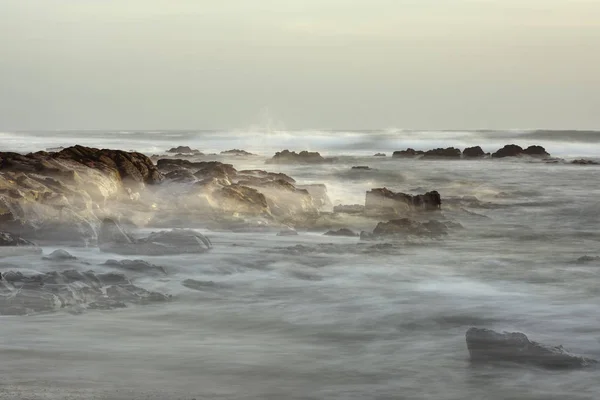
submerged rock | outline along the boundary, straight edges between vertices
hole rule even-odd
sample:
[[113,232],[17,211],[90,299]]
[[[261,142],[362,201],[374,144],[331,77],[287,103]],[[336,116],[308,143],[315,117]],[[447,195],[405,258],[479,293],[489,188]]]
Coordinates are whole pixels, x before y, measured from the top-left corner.
[[588,255],[578,258],[576,261],[577,264],[584,264],[597,262],[600,263],[600,256],[586,256]]
[[545,368],[558,369],[566,369],[586,367],[598,362],[595,360],[573,355],[565,351],[562,347],[550,347],[529,340],[525,334],[517,332],[507,332],[499,333],[489,329],[471,328],[466,332],[466,341],[471,360],[475,362],[509,362],[534,365]]
[[325,233],[324,235],[329,236],[339,236],[352,237],[356,237],[359,235],[357,234],[351,230],[346,228],[341,228],[336,231],[332,231],[332,230]]
[[297,231],[291,228],[286,228],[288,229],[284,229],[277,233],[277,236],[296,236],[298,235]]
[[352,166],[351,169],[354,170],[371,170],[373,169],[368,166]]
[[352,205],[338,205],[333,207],[333,212],[336,213],[357,214],[359,214],[364,213],[365,209],[365,205],[354,204]]
[[135,272],[144,273],[159,272],[166,275],[166,271],[163,267],[151,264],[143,260],[122,260],[118,261],[113,259],[109,259],[103,264],[106,266]]
[[596,162],[597,161],[582,159],[577,159],[579,160],[575,160],[571,161],[571,164],[582,165],[600,165],[600,163]]
[[60,249],[54,251],[47,256],[43,256],[43,260],[56,261],[68,261],[77,260],[77,257],[74,256],[69,253],[66,250]]
[[169,255],[191,253],[203,253],[209,250],[212,246],[210,240],[202,234],[191,230],[177,229],[152,233],[147,237],[139,239],[134,238],[126,232],[113,220],[107,218],[102,222],[101,233],[99,239],[99,247],[101,251],[124,255]]
[[423,223],[407,218],[402,218],[378,223],[372,233],[361,232],[361,239],[366,240],[370,239],[393,238],[404,238],[410,236],[416,236],[437,237],[447,235],[448,229],[444,223],[433,220]]
[[386,154],[384,153],[378,153],[374,154],[374,157],[386,157]]

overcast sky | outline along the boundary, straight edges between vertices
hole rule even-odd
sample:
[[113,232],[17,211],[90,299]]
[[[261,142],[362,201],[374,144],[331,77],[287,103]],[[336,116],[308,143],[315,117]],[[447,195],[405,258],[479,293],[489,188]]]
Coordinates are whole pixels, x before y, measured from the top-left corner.
[[242,128],[259,123],[267,107],[273,119],[290,129],[305,128],[338,129],[382,128],[449,129],[509,128],[600,129],[600,0],[0,0],[0,129],[89,129]]

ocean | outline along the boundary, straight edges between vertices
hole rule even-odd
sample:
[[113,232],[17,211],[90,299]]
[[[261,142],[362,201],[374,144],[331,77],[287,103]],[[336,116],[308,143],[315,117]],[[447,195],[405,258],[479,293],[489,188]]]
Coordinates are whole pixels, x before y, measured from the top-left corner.
[[[0,399],[456,399],[591,400],[600,397],[599,369],[551,371],[533,367],[470,364],[464,332],[471,326],[526,333],[530,339],[549,345],[563,345],[571,352],[600,360],[600,261],[577,262],[582,256],[600,256],[600,165],[570,165],[569,160],[580,158],[600,160],[600,132],[566,131],[417,131],[393,129],[366,131],[268,131],[256,129],[232,131],[106,131],[0,132],[2,151],[29,152],[76,144],[94,147],[139,151],[150,156],[184,144],[207,154],[201,159],[228,162],[238,169],[261,169],[288,174],[300,184],[325,183],[332,204],[364,204],[366,191],[380,186],[410,194],[436,190],[441,194],[443,215],[463,226],[443,239],[407,241],[376,247],[355,238],[323,236],[324,229],[299,230],[298,236],[278,236],[271,232],[235,232],[194,227],[211,239],[214,249],[204,254],[142,257],[145,261],[165,267],[166,276],[131,275],[137,286],[173,296],[170,302],[138,305],[112,310],[67,310],[0,317]],[[534,159],[426,160],[391,158],[393,150],[478,146],[491,153],[508,143],[544,146],[551,155],[568,162],[551,163]],[[105,260],[132,258],[99,252],[97,247],[63,247],[79,261],[57,266],[34,254],[0,257],[0,271],[45,272],[64,269],[106,271]],[[264,164],[266,159],[282,149],[319,151],[324,156],[338,158],[333,164],[311,165]],[[349,228],[371,231],[378,221],[347,219]],[[219,152],[235,148],[247,150],[256,156],[225,156]],[[352,170],[351,166],[369,166],[372,170]],[[44,255],[58,248],[44,246]],[[372,157],[381,151],[388,157]]]

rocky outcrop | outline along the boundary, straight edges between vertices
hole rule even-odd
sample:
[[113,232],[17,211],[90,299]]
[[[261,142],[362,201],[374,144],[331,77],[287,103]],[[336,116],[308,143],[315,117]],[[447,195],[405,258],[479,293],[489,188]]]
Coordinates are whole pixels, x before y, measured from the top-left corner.
[[378,153],[374,154],[374,157],[386,157],[386,154],[384,153]]
[[209,239],[200,233],[190,230],[178,229],[153,233],[147,237],[139,239],[135,238],[112,219],[106,218],[102,223],[101,229],[98,241],[100,250],[106,252],[124,255],[148,255],[152,256],[181,254],[190,253],[203,253],[210,249],[212,245]]
[[550,347],[529,340],[525,334],[517,332],[510,332],[499,333],[489,329],[471,328],[466,332],[466,341],[471,360],[475,362],[491,363],[498,362],[508,362],[534,365],[540,367],[554,369],[569,369],[586,367],[597,363],[597,361],[583,357],[573,355],[564,350],[562,346],[556,347]]
[[486,154],[480,146],[475,146],[473,147],[468,147],[463,150],[462,154],[464,158],[481,158],[486,156]]
[[423,155],[426,158],[461,158],[461,152],[458,148],[450,147],[448,148],[439,148],[426,151]]
[[375,188],[366,193],[365,212],[388,213],[392,213],[396,214],[414,210],[431,211],[441,209],[441,196],[436,190],[419,195],[413,195],[402,193],[396,193],[386,188]]
[[167,149],[167,153],[188,154],[203,155],[200,151],[196,149],[192,149],[188,146],[177,146],[179,147],[174,147],[168,150]]
[[425,154],[425,152],[420,150],[415,150],[411,148],[407,148],[409,149],[398,151],[394,151],[392,157],[397,158],[410,157],[414,157],[421,156]]
[[223,151],[219,154],[225,155],[244,156],[252,156],[255,154],[246,151],[244,150],[236,149],[233,149],[229,150]]
[[332,230],[327,232],[323,235],[328,236],[333,236],[352,237],[356,237],[359,235],[358,234],[347,228],[342,228],[335,231]]
[[25,275],[20,272],[9,271],[3,274],[0,284],[0,315],[24,315],[41,312],[57,311],[61,309],[68,309],[79,312],[85,309],[111,309],[127,307],[127,303],[138,304],[144,304],[168,301],[170,297],[163,294],[149,291],[134,285],[124,275],[111,273],[105,274],[99,274],[92,271],[82,272],[75,270],[60,271],[34,275]]
[[423,223],[407,218],[402,218],[378,223],[372,233],[362,232],[360,236],[362,240],[390,238],[405,238],[410,236],[433,237],[440,237],[448,234],[448,229],[446,225],[438,221],[433,220]]
[[543,147],[534,145],[529,147],[525,149],[517,145],[513,144],[509,144],[498,150],[494,153],[492,155],[493,158],[516,157],[524,155],[527,155],[535,157],[548,157],[550,156]]
[[297,182],[293,178],[283,173],[279,173],[269,172],[262,170],[243,170],[238,172],[238,179],[240,180],[253,178],[257,178],[268,181],[279,180],[283,180],[289,183],[294,184]]
[[290,151],[286,149],[280,152],[278,152],[270,159],[265,162],[268,164],[312,164],[329,163],[335,160],[331,158],[325,158],[321,156],[318,152],[314,152],[302,151],[299,154],[294,151]]
[[351,169],[354,170],[370,170],[372,169],[368,166],[352,166]]

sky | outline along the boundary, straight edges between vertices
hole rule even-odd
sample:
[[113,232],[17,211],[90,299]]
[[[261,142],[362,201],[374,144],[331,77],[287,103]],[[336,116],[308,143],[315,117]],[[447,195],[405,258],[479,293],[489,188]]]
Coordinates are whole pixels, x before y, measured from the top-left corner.
[[370,128],[441,129],[600,129],[600,0],[0,0],[0,130],[81,129],[236,129],[271,122],[285,129],[366,129]]

